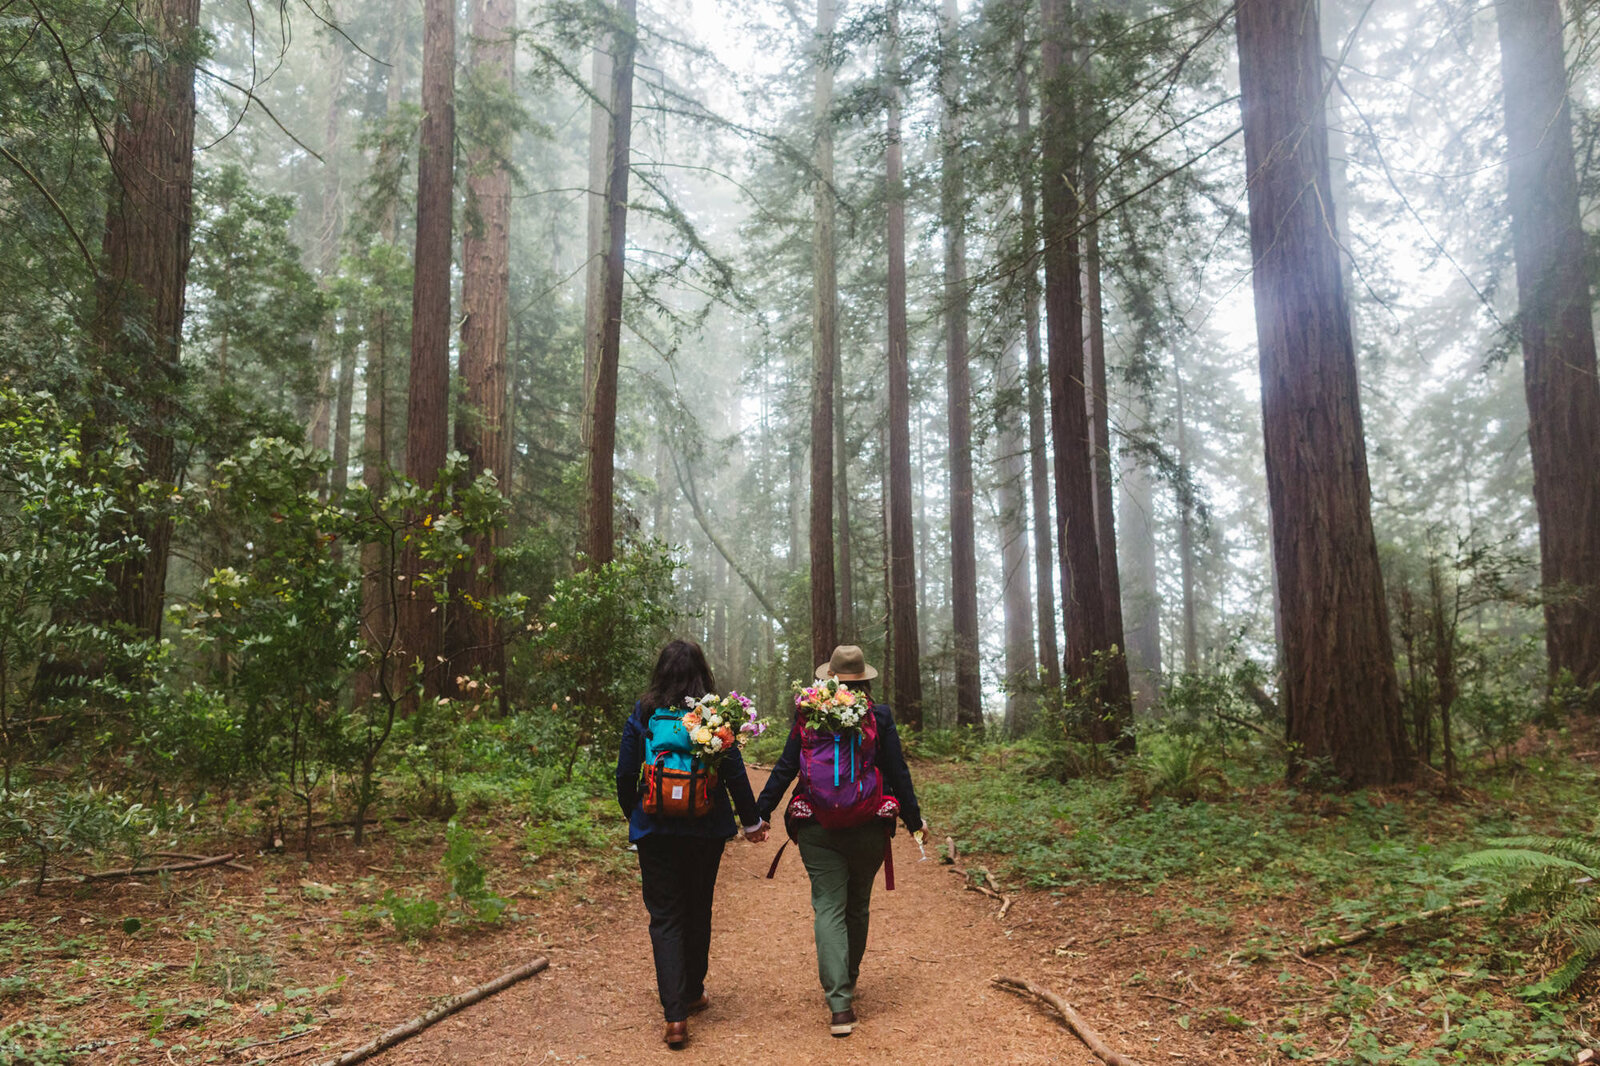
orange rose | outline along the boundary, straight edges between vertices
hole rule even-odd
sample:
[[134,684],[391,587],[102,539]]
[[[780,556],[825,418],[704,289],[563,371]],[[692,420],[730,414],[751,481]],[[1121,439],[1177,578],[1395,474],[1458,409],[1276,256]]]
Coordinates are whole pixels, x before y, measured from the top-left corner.
[[699,725],[701,721],[700,717],[697,713],[691,712],[684,716],[683,723],[691,729]]
[[724,726],[716,732],[716,736],[721,739],[724,749],[731,747],[734,743],[734,735],[732,731],[729,727]]

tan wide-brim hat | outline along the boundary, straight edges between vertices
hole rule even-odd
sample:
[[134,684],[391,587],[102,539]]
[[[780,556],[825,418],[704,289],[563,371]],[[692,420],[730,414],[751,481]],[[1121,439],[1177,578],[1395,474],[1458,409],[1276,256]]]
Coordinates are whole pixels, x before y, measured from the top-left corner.
[[835,648],[829,661],[816,667],[815,676],[820,679],[832,677],[842,681],[855,681],[870,680],[878,677],[878,670],[866,663],[863,651],[859,646],[849,645],[842,645]]

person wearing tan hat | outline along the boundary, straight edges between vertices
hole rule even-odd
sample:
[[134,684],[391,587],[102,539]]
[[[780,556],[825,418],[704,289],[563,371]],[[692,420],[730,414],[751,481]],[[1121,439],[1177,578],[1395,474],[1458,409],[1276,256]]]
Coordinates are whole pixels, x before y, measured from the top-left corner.
[[[853,1006],[856,983],[867,942],[871,893],[878,870],[884,863],[895,810],[912,833],[925,827],[889,704],[871,700],[871,683],[879,674],[856,645],[841,645],[815,672],[819,680],[835,679],[869,702],[871,719],[846,735],[809,729],[804,713],[798,709],[786,745],[756,803],[757,815],[768,822],[798,775],[802,779],[785,819],[810,878],[819,976],[831,1015],[830,1033],[848,1037],[858,1021]],[[825,782],[815,783],[816,769],[805,769],[815,757],[828,767],[833,785],[868,796],[874,817],[855,825],[847,818],[824,827]],[[813,795],[805,794],[807,780],[813,781]],[[826,758],[827,746],[832,745],[832,760]]]

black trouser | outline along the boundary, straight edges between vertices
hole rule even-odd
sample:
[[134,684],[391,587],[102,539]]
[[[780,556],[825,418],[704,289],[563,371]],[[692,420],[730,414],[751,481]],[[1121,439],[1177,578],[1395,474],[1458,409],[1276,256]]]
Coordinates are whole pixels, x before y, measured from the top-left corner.
[[686,1020],[688,1005],[703,994],[710,945],[713,893],[725,843],[723,839],[683,835],[653,834],[641,838],[637,843],[643,899],[651,918],[649,927],[661,1005],[667,1022]]

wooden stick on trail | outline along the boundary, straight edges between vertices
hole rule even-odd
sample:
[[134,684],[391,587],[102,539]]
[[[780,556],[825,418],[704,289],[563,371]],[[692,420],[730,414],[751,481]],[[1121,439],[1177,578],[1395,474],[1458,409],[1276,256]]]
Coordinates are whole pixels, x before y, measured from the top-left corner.
[[232,863],[241,855],[235,852],[182,863],[170,863],[149,867],[121,869],[97,872],[88,872],[81,875],[83,881],[89,881],[187,871]]
[[412,1037],[455,1012],[489,997],[547,968],[548,958],[541,956],[494,979],[451,998],[421,1015],[385,1032],[373,1040],[326,1062],[321,1066],[352,1066]]
[[1024,980],[1002,976],[997,976],[991,979],[996,986],[1021,994],[1029,994],[1049,1004],[1058,1012],[1069,1029],[1099,1058],[1109,1066],[1140,1066],[1136,1061],[1111,1049],[1097,1031],[1090,1027],[1071,1005],[1053,992]]
[[1405,926],[1485,906],[1488,901],[1481,898],[1474,898],[1415,914],[1378,923],[1339,937],[1327,938],[1302,944],[1292,950],[1293,955],[1310,956],[1352,945]]

